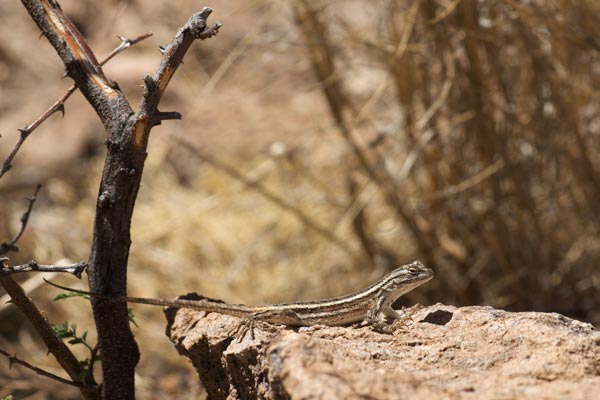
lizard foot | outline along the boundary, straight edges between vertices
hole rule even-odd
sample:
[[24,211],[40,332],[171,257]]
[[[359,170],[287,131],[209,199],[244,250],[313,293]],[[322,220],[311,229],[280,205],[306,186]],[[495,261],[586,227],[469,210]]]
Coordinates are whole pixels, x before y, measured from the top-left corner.
[[271,332],[274,331],[274,326],[269,323],[254,319],[256,318],[249,317],[243,318],[239,325],[237,326],[229,332],[229,335],[234,337],[237,343],[242,342],[248,335],[251,341],[255,339],[255,329],[257,328],[263,331],[267,331]]
[[392,316],[393,320],[389,322],[385,314],[375,315],[372,313],[367,314],[366,322],[371,325],[373,330],[379,333],[388,334],[392,334],[396,329],[396,320],[400,326],[400,330],[406,328],[414,323],[412,316],[419,310],[423,308],[420,304],[416,304],[408,309],[404,308],[398,311],[394,311]]

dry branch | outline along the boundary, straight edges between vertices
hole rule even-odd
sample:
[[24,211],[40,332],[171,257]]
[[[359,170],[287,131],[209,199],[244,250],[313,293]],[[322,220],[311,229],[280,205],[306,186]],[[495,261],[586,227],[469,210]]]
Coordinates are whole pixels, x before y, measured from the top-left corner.
[[32,197],[27,199],[28,203],[28,207],[24,214],[21,217],[21,226],[19,230],[13,239],[8,242],[0,243],[0,255],[6,254],[11,251],[16,252],[20,249],[15,245],[21,237],[27,225],[34,204],[37,199],[37,195],[40,189],[41,189],[41,185],[38,184],[36,188]]
[[61,383],[81,388],[82,385],[76,382],[66,379],[35,366],[23,360],[19,359],[16,355],[12,355],[8,352],[0,348],[0,354],[1,354],[8,358],[10,366],[11,368],[13,364],[17,364],[22,366],[33,371],[37,374],[51,379]]
[[[126,295],[128,255],[131,242],[130,231],[131,219],[142,176],[150,130],[164,119],[179,118],[177,113],[162,113],[157,109],[160,99],[188,49],[196,39],[202,40],[213,36],[219,31],[220,23],[209,28],[206,21],[212,10],[207,7],[191,16],[187,23],[179,30],[171,43],[164,48],[161,63],[154,77],[145,75],[141,103],[135,113],[124,95],[116,85],[106,77],[85,39],[64,13],[56,1],[48,0],[21,0],[28,12],[61,58],[68,74],[94,109],[105,127],[107,152],[97,203],[93,240],[88,270],[89,286],[94,293]],[[102,398],[134,399],[134,370],[139,358],[139,351],[130,329],[127,306],[93,298],[92,305],[98,336],[99,346],[103,355],[102,366],[103,373]]]
[[[25,272],[38,272],[69,273],[74,275],[80,280],[83,272],[88,265],[88,261],[81,261],[77,263],[65,265],[48,265],[38,264],[36,261],[32,260],[26,264],[14,266],[5,266],[0,270],[0,274],[6,274],[6,275]],[[8,261],[8,258],[0,258],[0,262]]]
[[[25,141],[35,129],[39,127],[43,122],[56,112],[60,111],[64,115],[65,110],[64,105],[65,101],[74,93],[77,88],[77,84],[72,84],[60,98],[56,101],[41,115],[33,122],[25,127],[19,129],[20,134],[18,139],[0,169],[0,179],[7,172],[10,170],[13,161],[18,152]],[[119,36],[121,43],[106,57],[100,63],[102,66],[115,56],[130,47],[152,35],[151,33],[147,33],[132,39],[123,38]]]

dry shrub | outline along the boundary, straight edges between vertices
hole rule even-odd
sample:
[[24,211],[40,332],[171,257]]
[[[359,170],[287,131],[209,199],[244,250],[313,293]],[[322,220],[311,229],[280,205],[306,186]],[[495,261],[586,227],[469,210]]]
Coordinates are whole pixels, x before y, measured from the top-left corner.
[[[376,184],[384,200],[365,204],[364,225],[354,231],[373,262],[398,246],[378,239],[377,225],[392,217],[411,235],[414,256],[428,261],[437,272],[435,297],[454,304],[487,304],[514,309],[555,310],[598,323],[598,225],[600,214],[600,185],[598,148],[600,5],[593,1],[387,1],[325,4],[306,1],[295,2],[295,16],[308,45],[308,52],[341,136],[355,158],[346,168],[351,193],[359,193],[366,186]],[[363,85],[369,76],[375,85]]]

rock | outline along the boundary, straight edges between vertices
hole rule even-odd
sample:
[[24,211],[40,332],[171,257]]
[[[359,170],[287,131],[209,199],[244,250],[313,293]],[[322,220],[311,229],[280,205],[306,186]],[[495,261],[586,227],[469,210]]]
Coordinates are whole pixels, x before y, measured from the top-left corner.
[[587,399],[600,398],[600,333],[589,324],[570,319],[559,314],[532,312],[513,313],[486,307],[455,307],[439,304],[417,310],[408,323],[395,322],[393,335],[376,333],[369,326],[341,327],[314,326],[295,329],[260,324],[240,340],[234,340],[227,332],[235,331],[240,322],[238,318],[183,309],[167,309],[168,324],[167,333],[179,352],[191,360],[211,399],[446,399]]

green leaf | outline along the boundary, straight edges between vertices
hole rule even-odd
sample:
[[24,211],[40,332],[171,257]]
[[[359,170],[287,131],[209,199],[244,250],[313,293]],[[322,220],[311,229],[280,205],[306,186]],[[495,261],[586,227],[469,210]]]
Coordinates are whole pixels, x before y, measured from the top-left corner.
[[[91,353],[94,353],[94,347],[90,345],[87,341],[87,337],[88,331],[84,331],[82,335],[80,336],[77,335],[77,324],[74,322],[69,325],[68,320],[59,325],[51,325],[56,335],[62,340],[69,339],[67,342],[70,345],[74,345],[81,344],[85,346]],[[89,358],[84,360],[79,360],[79,363],[86,369],[90,367],[90,362]],[[100,360],[99,356],[96,352],[96,357],[94,358],[93,363]]]
[[68,322],[64,322],[63,324],[59,325],[52,325],[54,331],[57,336],[62,339],[70,339],[67,343],[73,345],[78,344],[82,344],[91,350],[93,348],[87,342],[87,331],[84,331],[81,336],[77,336],[77,327],[76,323],[71,323],[70,328]]
[[64,322],[63,324],[59,325],[52,325],[54,331],[57,336],[62,339],[72,337],[73,335],[72,331],[69,329],[68,322]]

